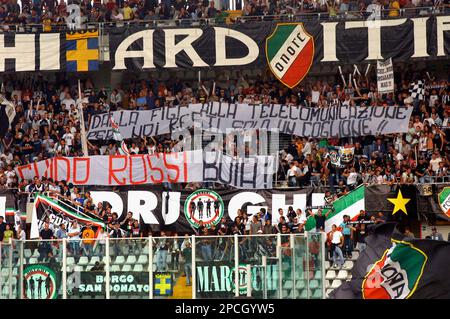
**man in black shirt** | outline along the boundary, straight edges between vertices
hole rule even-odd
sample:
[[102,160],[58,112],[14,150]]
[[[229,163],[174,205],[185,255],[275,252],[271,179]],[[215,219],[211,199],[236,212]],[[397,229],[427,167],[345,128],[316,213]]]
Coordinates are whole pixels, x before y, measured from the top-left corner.
[[365,211],[366,210],[360,210],[360,212],[357,219],[359,221],[357,222],[364,221],[368,221],[370,220],[369,215],[368,217]]
[[49,224],[50,223],[46,222],[44,224],[44,228],[40,230],[39,236],[42,241],[39,245],[38,249],[39,253],[39,256],[38,261],[43,261],[45,257],[46,258],[48,254],[51,250],[51,245],[50,240],[54,238],[54,234],[52,229],[49,228]]
[[311,215],[313,215],[315,219],[316,223],[316,230],[317,232],[324,231],[325,229],[325,221],[331,211],[330,209],[324,216],[321,209],[318,209],[317,213],[315,214],[310,210]]

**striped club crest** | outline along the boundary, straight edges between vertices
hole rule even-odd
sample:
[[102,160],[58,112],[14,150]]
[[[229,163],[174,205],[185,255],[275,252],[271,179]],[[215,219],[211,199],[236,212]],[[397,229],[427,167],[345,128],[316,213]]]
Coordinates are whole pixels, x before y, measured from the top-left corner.
[[269,67],[278,80],[288,87],[292,88],[299,84],[308,73],[312,64],[314,56],[314,38],[306,32],[303,23],[279,23],[274,31],[266,40],[266,55]]

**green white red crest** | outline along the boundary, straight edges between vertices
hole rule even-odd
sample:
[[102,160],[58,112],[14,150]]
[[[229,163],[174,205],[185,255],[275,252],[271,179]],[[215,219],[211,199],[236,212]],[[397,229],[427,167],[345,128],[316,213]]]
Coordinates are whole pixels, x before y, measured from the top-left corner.
[[410,243],[402,241],[397,241],[393,240],[392,246],[384,252],[383,257],[374,264],[364,278],[362,285],[362,295],[363,299],[408,299],[415,291],[422,275],[427,259],[427,255],[422,251],[415,247]]
[[[184,210],[185,216],[187,220],[193,227],[197,228],[201,225],[200,220],[205,228],[209,228],[213,225],[217,225],[220,221],[224,214],[224,204],[222,199],[219,194],[213,191],[205,189],[199,189],[191,194],[187,197],[184,205]],[[199,205],[200,200],[203,204],[203,206],[200,212]]]
[[266,40],[266,55],[269,67],[274,75],[287,87],[292,88],[299,84],[308,73],[313,61],[314,55],[314,38],[306,32],[303,23],[282,23],[277,25],[274,31]]
[[445,187],[438,195],[439,204],[442,210],[446,216],[450,218],[450,187]]
[[48,267],[41,265],[37,264],[35,265],[31,265],[25,268],[23,272],[23,280],[24,284],[23,291],[23,295],[25,299],[57,299],[57,292],[56,275],[54,271]]

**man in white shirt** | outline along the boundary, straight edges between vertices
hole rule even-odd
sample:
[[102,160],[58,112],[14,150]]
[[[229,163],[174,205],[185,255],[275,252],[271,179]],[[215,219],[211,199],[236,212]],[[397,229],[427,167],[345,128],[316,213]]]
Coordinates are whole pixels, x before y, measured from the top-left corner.
[[16,174],[14,170],[13,170],[11,165],[8,165],[7,168],[6,172],[4,173],[7,179],[7,185],[11,185],[14,184],[16,178]]
[[296,216],[298,220],[299,223],[303,225],[305,224],[307,220],[306,213],[301,210],[302,209],[297,209],[296,212]]
[[347,178],[347,185],[350,187],[355,187],[357,183],[358,179],[358,173],[356,173],[355,169],[353,166],[350,170],[350,172]]
[[341,268],[345,262],[341,248],[343,247],[343,242],[344,244],[343,238],[344,238],[342,234],[338,229],[337,231],[337,227],[334,223],[332,226],[332,231],[330,232],[331,244],[331,250],[333,257],[333,267],[336,268]]
[[61,137],[66,141],[66,145],[69,147],[71,147],[73,144],[74,135],[71,133],[69,128],[67,126],[65,129],[65,134]]
[[439,163],[442,162],[442,158],[440,156],[438,151],[435,151],[432,155],[432,159],[430,161],[430,166],[433,172],[436,173],[439,167]]
[[65,95],[64,99],[61,101],[61,105],[64,105],[64,110],[70,111],[70,108],[72,104],[75,105],[75,100],[71,97],[70,93],[66,92]]
[[68,230],[68,234],[70,245],[72,250],[72,254],[76,257],[79,255],[80,249],[80,239],[81,230],[76,220],[74,220]]
[[307,140],[309,139],[304,138],[304,145],[302,151],[302,152],[304,156],[305,157],[310,154],[311,154],[312,150],[311,143]]
[[293,163],[291,161],[290,168],[287,172],[288,184],[290,187],[294,187],[297,186],[297,176],[301,173],[299,168]]

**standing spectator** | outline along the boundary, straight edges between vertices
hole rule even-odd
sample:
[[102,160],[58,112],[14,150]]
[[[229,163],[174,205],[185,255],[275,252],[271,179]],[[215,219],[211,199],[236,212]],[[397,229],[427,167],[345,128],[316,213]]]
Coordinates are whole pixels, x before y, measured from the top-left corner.
[[105,232],[104,228],[100,228],[96,240],[97,238],[97,245],[95,248],[94,254],[101,257],[102,256],[104,256],[105,251],[106,241],[108,237],[108,233],[106,232]]
[[81,230],[76,220],[74,220],[71,225],[68,229],[69,247],[70,245],[72,253],[75,258],[79,257],[80,247],[80,238]]
[[191,286],[192,267],[192,253],[191,242],[187,241],[183,250],[182,249],[182,253],[184,260],[184,267],[186,278],[186,286]]
[[16,239],[22,241],[26,240],[26,234],[24,230],[23,230],[21,225],[18,225],[16,231]]
[[344,244],[344,239],[342,233],[338,230],[336,224],[332,225],[332,231],[330,232],[331,244],[331,250],[333,261],[333,267],[336,268],[341,268],[343,265],[345,261],[342,252],[342,248]]
[[352,256],[353,244],[352,240],[353,236],[353,231],[356,231],[355,227],[351,226],[350,221],[350,216],[344,214],[343,221],[340,225],[344,239],[343,254],[345,258],[351,258]]
[[330,209],[324,216],[321,209],[319,208],[317,212],[318,213],[312,213],[314,212],[310,209],[309,208],[310,215],[314,217],[315,221],[315,226],[316,232],[323,232],[325,229],[325,223],[326,219],[331,211]]
[[0,216],[0,242],[2,242],[3,241],[4,233],[6,229],[6,223],[4,221],[4,217],[2,216]]
[[66,228],[66,224],[62,223],[63,224],[60,224],[59,228],[56,232],[56,239],[61,240],[58,242],[59,250],[59,257],[62,261],[63,255],[63,244],[62,240],[66,238],[68,238],[68,236]]
[[50,240],[54,238],[54,233],[52,229],[50,229],[50,226],[48,222],[45,222],[44,225],[39,234],[39,238],[41,241],[39,244],[38,250],[40,254],[37,261],[41,261],[48,256],[48,254],[51,250],[51,245]]
[[3,258],[6,258],[4,259],[9,260],[9,256],[10,246],[11,245],[10,240],[14,239],[14,234],[11,228],[10,224],[6,224],[4,234],[3,232],[2,249]]
[[355,234],[357,246],[360,252],[361,252],[365,250],[367,245],[366,244],[365,239],[367,235],[366,226],[366,224],[362,223],[361,223],[355,232]]
[[95,234],[90,225],[88,225],[82,232],[82,237],[83,249],[84,253],[87,257],[91,257],[91,256],[93,252],[94,238]]
[[167,271],[168,266],[167,265],[167,259],[169,246],[166,238],[163,238],[166,236],[164,231],[161,231],[160,237],[162,238],[157,239],[156,261],[156,271],[163,272]]

